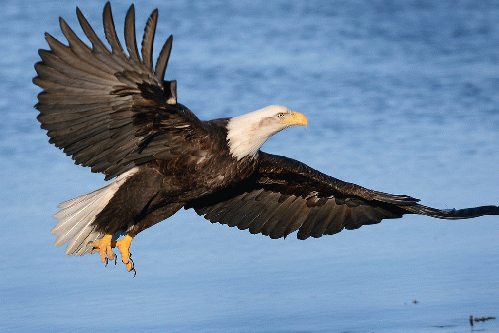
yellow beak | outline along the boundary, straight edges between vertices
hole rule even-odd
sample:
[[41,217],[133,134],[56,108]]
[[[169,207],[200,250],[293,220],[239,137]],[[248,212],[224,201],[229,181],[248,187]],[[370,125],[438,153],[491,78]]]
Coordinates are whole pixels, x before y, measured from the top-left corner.
[[294,111],[292,113],[279,123],[282,123],[280,124],[295,125],[303,125],[307,127],[308,125],[308,121],[306,117],[302,114]]

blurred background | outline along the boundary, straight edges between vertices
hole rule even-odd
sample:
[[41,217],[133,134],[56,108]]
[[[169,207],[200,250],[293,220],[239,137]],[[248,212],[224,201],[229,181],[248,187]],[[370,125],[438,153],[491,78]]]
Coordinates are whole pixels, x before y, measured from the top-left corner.
[[[58,203],[102,187],[104,177],[78,165],[51,144],[36,119],[36,96],[41,90],[31,82],[39,48],[47,49],[44,31],[66,43],[57,22],[60,15],[85,41],[74,12],[77,5],[102,39],[102,12],[105,1],[49,1],[3,0],[0,26],[0,227],[2,231],[0,246],[0,331],[82,331],[101,330],[196,332],[470,332],[469,316],[499,316],[499,217],[485,217],[461,221],[445,221],[412,215],[317,239],[297,240],[294,234],[282,241],[209,222],[192,211],[183,211],[138,235],[131,246],[137,274],[133,279],[121,263],[104,267],[98,256],[66,257],[64,249],[51,246],[56,237],[50,234]],[[344,1],[148,1],[134,1],[139,43],[146,20],[154,8],[159,9],[155,56],[170,34],[174,34],[173,49],[165,79],[178,79],[178,101],[192,109],[201,119],[235,116],[277,103],[307,115],[309,128],[291,128],[270,139],[261,150],[295,158],[329,175],[376,190],[419,197],[424,205],[440,208],[460,208],[499,203],[499,36],[499,1],[386,1],[366,0]],[[115,0],[112,5],[118,35],[122,38],[124,15],[132,2]],[[499,320],[475,323],[474,330],[499,332]]]

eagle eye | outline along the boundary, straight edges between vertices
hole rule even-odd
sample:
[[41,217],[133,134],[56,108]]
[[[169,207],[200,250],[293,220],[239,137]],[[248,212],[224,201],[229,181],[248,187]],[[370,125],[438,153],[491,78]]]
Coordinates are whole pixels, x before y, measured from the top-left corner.
[[283,113],[278,113],[277,116],[278,118],[282,118],[286,115]]

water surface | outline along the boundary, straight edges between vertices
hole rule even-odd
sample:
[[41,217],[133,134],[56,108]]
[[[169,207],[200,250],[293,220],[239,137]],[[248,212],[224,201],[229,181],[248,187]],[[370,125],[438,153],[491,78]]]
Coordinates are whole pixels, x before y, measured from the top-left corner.
[[[499,224],[496,216],[463,221],[442,221],[419,216],[409,216],[318,239],[299,241],[292,235],[285,240],[273,240],[209,222],[186,210],[140,234],[131,247],[138,274],[133,280],[122,265],[103,267],[97,256],[67,257],[62,249],[51,246],[56,237],[50,234],[57,203],[103,186],[103,177],[77,165],[51,144],[36,120],[37,112],[33,107],[39,89],[31,83],[38,48],[48,48],[42,36],[45,31],[63,40],[57,21],[60,15],[80,34],[74,9],[78,5],[102,38],[102,1],[39,1],[5,0],[2,4],[0,64],[0,167],[0,225],[1,229],[0,331],[87,331],[91,330],[237,332],[469,332],[469,316],[499,316]],[[335,177],[381,191],[421,197],[423,204],[440,208],[467,207],[499,203],[499,94],[499,1],[403,1],[273,1],[204,2],[180,1],[135,1],[138,33],[152,10],[159,7],[156,54],[170,33],[175,37],[166,79],[177,79],[179,100],[203,119],[238,115],[272,104],[282,104],[307,115],[310,127],[286,130],[267,142],[262,150],[295,158]],[[128,3],[112,3],[117,29],[121,33]],[[474,331],[499,332],[498,320],[475,324]]]

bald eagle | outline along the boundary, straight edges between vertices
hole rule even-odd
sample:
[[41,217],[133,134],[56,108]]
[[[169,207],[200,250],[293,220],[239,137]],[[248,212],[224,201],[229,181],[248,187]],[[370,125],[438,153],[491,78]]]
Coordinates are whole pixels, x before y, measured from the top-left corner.
[[32,81],[44,90],[38,96],[38,119],[50,138],[49,142],[61,149],[79,165],[90,167],[92,172],[103,173],[106,180],[115,179],[99,189],[60,204],[60,211],[54,215],[58,222],[51,232],[57,236],[56,247],[69,242],[65,252],[70,256],[98,252],[102,261],[117,260],[112,248],[117,247],[128,271],[135,271],[129,250],[132,239],[140,232],[171,216],[182,208],[191,208],[210,221],[269,236],[274,239],[284,237],[296,231],[299,239],[334,234],[344,229],[355,229],[367,224],[379,223],[382,219],[399,218],[406,214],[418,214],[445,219],[462,219],[488,215],[499,215],[499,206],[485,206],[455,210],[442,210],[419,205],[418,199],[405,195],[394,195],[371,190],[326,175],[290,158],[263,153],[260,149],[267,139],[284,129],[294,125],[307,125],[306,117],[283,106],[271,106],[237,117],[202,121],[185,106],[177,102],[176,81],[165,81],[164,77],[172,45],[172,35],[166,41],[153,68],[153,41],[159,12],[155,9],[147,21],[139,54],[136,41],[134,6],[130,7],[126,15],[124,31],[127,54],[121,45],[115,31],[110,4],[106,3],[103,14],[104,31],[110,50],[98,37],[78,8],[76,12],[82,29],[92,46],[87,46],[61,18],[60,25],[69,46],[46,34],[50,50],[39,50],[41,61],[35,64],[37,75]]

